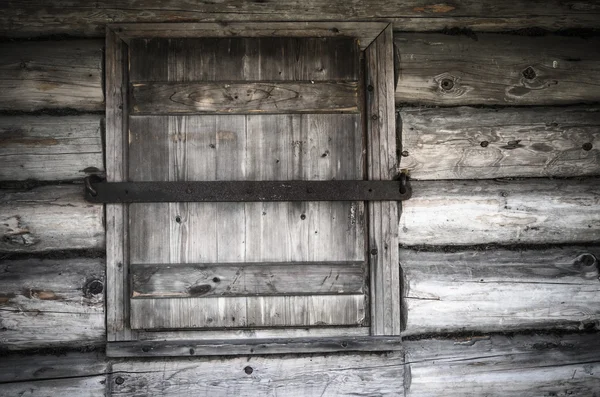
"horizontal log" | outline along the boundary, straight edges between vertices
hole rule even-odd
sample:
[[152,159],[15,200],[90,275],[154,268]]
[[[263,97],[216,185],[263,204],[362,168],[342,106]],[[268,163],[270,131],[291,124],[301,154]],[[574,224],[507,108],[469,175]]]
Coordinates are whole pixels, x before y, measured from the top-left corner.
[[85,177],[89,174],[103,171],[102,126],[102,116],[71,116],[61,117],[39,116],[10,116],[0,117],[0,180],[24,180],[28,179],[43,180],[71,180]]
[[28,191],[0,190],[0,252],[39,252],[56,250],[79,249],[104,249],[105,242],[103,220],[103,206],[85,202],[83,198],[84,189],[82,185],[40,186]]
[[227,359],[220,358],[210,359],[158,359],[115,361],[112,367],[112,375],[107,383],[113,396],[131,396],[138,395],[142,389],[144,395],[186,395],[218,397],[235,395],[240,397],[269,396],[396,396],[402,394],[404,378],[402,351],[379,354],[360,354],[298,355],[242,357]]
[[296,327],[319,326],[362,325],[365,320],[366,303],[364,293],[355,295],[283,296],[187,298],[153,298],[132,299],[130,303],[131,321],[131,329],[178,329],[239,327]]
[[512,396],[527,397],[550,396],[593,396],[597,393],[600,382],[600,342],[597,334],[576,334],[560,336],[531,335],[510,337],[504,336],[486,336],[444,340],[404,341],[407,352],[406,356],[405,397],[441,396],[449,397],[482,396]]
[[586,178],[578,180],[531,179],[508,181],[417,181],[412,183],[413,195],[411,199],[403,202],[399,228],[399,240],[401,245],[409,246],[422,245],[472,245],[496,243],[501,244],[562,244],[600,241],[600,178]]
[[45,259],[5,260],[0,263],[0,312],[1,344],[4,349],[13,350],[59,346],[79,346],[100,345],[105,341],[104,302],[103,298],[105,265],[103,259],[77,258],[79,259]]
[[0,43],[0,72],[3,76],[0,80],[0,110],[17,111],[32,111],[48,108],[71,108],[82,111],[104,111],[104,100],[102,86],[103,40],[69,40],[67,41],[11,42]]
[[402,148],[401,168],[408,170],[413,179],[427,180],[432,179],[477,179],[515,177],[542,177],[546,176],[567,177],[600,174],[600,110],[595,107],[558,107],[478,109],[467,107],[451,108],[400,108]]
[[277,338],[279,339],[229,340],[181,341],[173,342],[162,341],[152,342],[112,342],[107,345],[107,355],[111,357],[152,357],[205,356],[252,355],[281,354],[323,353],[346,352],[360,352],[391,351],[402,350],[401,337],[390,337],[368,336],[357,338],[311,338],[303,339],[299,338],[291,339]]
[[404,335],[473,331],[484,332],[501,332],[544,328],[577,330],[589,324],[593,325],[600,322],[600,309],[597,304],[600,293],[599,271],[600,247],[571,247],[556,249],[509,251],[500,249],[481,251],[468,250],[457,252],[431,252],[402,249],[400,253],[401,265],[404,276],[403,300],[406,317]]
[[440,30],[447,27],[454,27],[493,31],[511,30],[535,26],[552,30],[571,28],[596,28],[599,8],[595,0],[582,0],[575,3],[556,0],[541,2],[510,2],[459,0],[448,3],[434,3],[424,0],[399,1],[370,0],[354,3],[349,8],[347,2],[340,0],[325,2],[313,0],[260,3],[240,0],[230,1],[226,4],[207,2],[171,1],[168,6],[159,0],[147,1],[142,4],[133,0],[122,1],[117,4],[108,0],[94,1],[89,0],[74,2],[62,0],[24,0],[16,2],[9,1],[2,4],[0,16],[0,34],[4,36],[27,37],[35,35],[66,34],[77,36],[104,36],[104,24],[117,22],[238,21],[326,21],[365,21],[372,20],[393,22],[397,28],[406,31]]
[[131,96],[131,114],[190,114],[213,113],[240,114],[263,113],[312,113],[343,112],[358,113],[358,84],[353,82],[267,82],[243,83],[201,82],[203,83],[136,83],[132,85]]
[[366,267],[364,262],[323,262],[319,263],[303,262],[289,263],[233,263],[211,264],[134,264],[130,265],[133,288],[132,298],[147,297],[243,296],[249,295],[340,294],[363,293],[366,282]]
[[443,105],[485,104],[490,105],[537,105],[566,104],[600,100],[600,96],[597,87],[600,76],[600,37],[585,38],[558,36],[526,37],[515,35],[479,34],[475,41],[472,37],[437,34],[418,34],[404,33],[395,35],[395,42],[400,55],[399,68],[400,76],[396,91],[396,103],[413,103]]

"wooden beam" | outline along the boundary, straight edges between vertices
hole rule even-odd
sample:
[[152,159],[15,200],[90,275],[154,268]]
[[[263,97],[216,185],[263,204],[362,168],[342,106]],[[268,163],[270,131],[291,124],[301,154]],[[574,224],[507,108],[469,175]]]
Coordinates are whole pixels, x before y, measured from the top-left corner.
[[555,395],[592,396],[596,393],[600,384],[600,342],[597,334],[575,334],[560,336],[532,335],[510,336],[479,336],[442,340],[433,339],[418,341],[404,341],[407,351],[406,358],[405,397],[432,396],[458,397],[469,396],[508,396],[535,397],[543,395]]
[[82,111],[104,111],[104,99],[102,87],[102,53],[103,43],[99,40],[68,40],[64,41],[13,42],[0,43],[0,72],[3,76],[0,80],[0,110],[9,111],[33,111],[44,109],[70,108]]
[[104,36],[104,24],[122,22],[151,22],[258,21],[382,21],[393,22],[397,29],[405,31],[438,31],[442,29],[455,27],[491,31],[502,31],[529,28],[533,26],[553,30],[569,28],[597,28],[599,5],[593,0],[582,0],[575,3],[566,3],[559,0],[552,0],[538,3],[524,2],[511,2],[460,0],[449,3],[420,0],[403,1],[399,0],[371,0],[358,2],[349,7],[347,2],[340,0],[325,2],[314,0],[259,3],[240,0],[230,1],[225,5],[221,3],[201,3],[182,0],[172,1],[167,5],[159,0],[147,1],[142,4],[133,0],[122,1],[117,4],[107,0],[96,1],[86,0],[75,3],[63,0],[30,0],[25,2],[11,3],[2,6],[0,17],[1,36],[22,37],[53,34],[67,34],[75,36]]
[[92,116],[68,116],[62,117],[40,116],[8,116],[0,117],[0,180],[70,180],[82,178],[90,174],[104,171],[102,140],[102,116],[90,115]]
[[496,243],[501,244],[560,244],[596,242],[600,239],[600,178],[587,178],[578,180],[531,179],[508,181],[416,181],[412,183],[413,195],[411,199],[402,203],[403,208],[400,220],[400,243],[405,246],[426,245],[472,245]]
[[403,33],[395,35],[395,42],[400,54],[400,77],[396,92],[396,102],[435,105],[467,105],[471,104],[502,105],[537,105],[568,104],[600,100],[597,86],[600,75],[600,37],[585,38],[558,36],[525,37],[516,35],[478,34],[476,40],[466,36],[435,34],[419,34]]
[[588,247],[571,247],[534,250],[511,251],[500,249],[478,251],[470,250],[455,252],[400,250],[401,265],[404,277],[403,302],[407,318],[403,335],[416,335],[455,332],[509,332],[544,328],[577,330],[600,322],[600,309],[597,304],[600,293],[599,270],[600,246]]
[[213,114],[217,113],[234,114],[344,113],[358,113],[358,82],[235,82],[165,83],[157,82],[155,83],[133,83],[131,91],[131,115],[155,114]]
[[57,250],[82,249],[104,249],[103,206],[85,202],[83,197],[84,189],[82,185],[40,186],[28,191],[0,190],[0,252],[39,252]]
[[413,179],[427,180],[432,179],[479,179],[513,177],[568,177],[600,174],[600,110],[596,107],[558,107],[478,109],[468,107],[446,108],[405,108],[400,108],[402,149],[401,168],[407,170]]
[[[366,76],[367,162],[367,174],[369,180],[391,180],[395,178],[398,164],[393,95],[394,89],[394,71],[392,29],[389,25],[365,51]],[[400,335],[400,290],[398,266],[398,237],[396,223],[398,216],[398,206],[396,202],[378,202],[370,201],[368,205],[368,250],[370,267],[371,295],[371,329],[373,335]]]
[[104,302],[104,259],[98,259],[76,258],[78,259],[45,259],[5,260],[0,263],[0,324],[2,335],[2,349],[19,350],[23,349],[89,346],[102,345],[105,341]]

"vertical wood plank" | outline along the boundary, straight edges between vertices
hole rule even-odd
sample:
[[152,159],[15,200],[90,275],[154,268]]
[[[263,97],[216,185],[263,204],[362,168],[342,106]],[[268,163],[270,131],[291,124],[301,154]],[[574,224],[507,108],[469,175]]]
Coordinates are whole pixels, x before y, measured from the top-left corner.
[[[369,180],[389,180],[395,178],[397,166],[396,141],[394,105],[393,38],[390,24],[365,51],[366,61],[367,111],[367,171]],[[368,202],[369,230],[369,249],[371,284],[371,335],[400,335],[401,324],[400,313],[400,296],[398,242],[398,204],[394,202]]]

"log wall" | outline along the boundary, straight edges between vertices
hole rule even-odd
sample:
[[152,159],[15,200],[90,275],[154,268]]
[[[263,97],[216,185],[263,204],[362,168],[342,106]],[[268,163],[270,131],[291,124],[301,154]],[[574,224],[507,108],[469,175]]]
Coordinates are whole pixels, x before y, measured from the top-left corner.
[[[2,41],[0,51],[0,197],[0,350],[11,352],[0,360],[0,396],[26,395],[365,395],[447,396],[510,395],[593,395],[600,389],[598,336],[600,285],[598,279],[600,247],[600,141],[597,85],[600,63],[598,36],[576,31],[538,36],[492,33],[524,28],[565,29],[596,28],[600,11],[595,1],[530,3],[463,0],[451,3],[369,1],[349,5],[338,2],[229,2],[226,14],[220,4],[145,4],[141,13],[138,2],[42,2],[31,0],[0,4],[0,37],[52,36],[48,40]],[[170,359],[107,359],[101,349],[105,339],[104,286],[104,209],[83,201],[82,176],[104,172],[103,147],[104,101],[102,39],[106,23],[244,20],[373,20],[394,22],[398,80],[395,96],[402,169],[411,175],[414,195],[399,208],[401,301],[405,350],[397,353],[363,353]],[[439,33],[443,28],[474,28],[476,32],[455,30]]]

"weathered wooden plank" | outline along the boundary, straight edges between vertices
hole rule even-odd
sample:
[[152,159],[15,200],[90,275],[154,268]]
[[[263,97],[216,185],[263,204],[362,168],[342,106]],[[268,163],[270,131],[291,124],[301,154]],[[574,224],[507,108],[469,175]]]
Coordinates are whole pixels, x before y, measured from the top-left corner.
[[0,252],[36,252],[71,249],[104,249],[103,205],[91,204],[83,200],[83,185],[59,185],[38,187],[28,191],[0,190]]
[[48,108],[71,108],[84,111],[104,111],[104,100],[102,86],[102,40],[69,40],[68,41],[18,42],[10,42],[0,43],[0,72],[3,76],[0,80],[0,110],[31,111]]
[[438,340],[406,341],[405,395],[410,397],[441,396],[453,397],[476,396],[518,396],[522,397],[553,396],[595,396],[600,388],[600,346],[597,334],[575,334],[560,336],[532,335],[524,336],[486,336],[456,339]]
[[370,336],[359,338],[307,338],[280,339],[225,340],[145,342],[115,342],[107,344],[107,355],[111,357],[160,357],[203,356],[254,355],[279,354],[298,354],[320,352],[318,354],[340,352],[360,352],[391,351],[402,350],[401,337],[384,337]]
[[450,253],[407,250],[400,250],[401,265],[404,277],[403,308],[407,316],[403,335],[472,331],[483,332],[500,332],[546,328],[575,330],[600,321],[600,310],[597,305],[600,289],[598,259],[600,255],[600,247],[572,247],[537,250],[511,251],[498,249],[481,251],[468,250]]
[[266,295],[327,294],[348,294],[364,292],[366,267],[364,262],[328,262],[316,263],[312,262],[298,263],[253,263],[185,264],[166,265],[162,264],[131,264],[131,274],[133,287],[132,297],[186,297]]
[[466,36],[454,36],[439,34],[407,34],[396,34],[395,41],[400,53],[400,77],[396,92],[396,103],[411,103],[445,105],[487,104],[492,105],[532,105],[569,104],[600,99],[597,88],[600,75],[600,38],[585,38],[558,36],[525,37],[516,35],[481,34],[475,40]]
[[[598,4],[593,0],[584,0],[573,3],[551,0],[538,3],[524,2],[499,2],[491,0],[461,0],[450,3],[434,3],[424,0],[400,1],[369,0],[356,3],[349,7],[347,2],[339,0],[324,2],[314,0],[259,3],[239,0],[223,3],[200,3],[181,0],[170,2],[168,6],[157,0],[141,3],[131,0],[115,3],[111,1],[82,1],[54,0],[50,1],[29,0],[25,1],[5,1],[0,14],[0,34],[4,36],[29,37],[34,35],[67,34],[78,36],[103,36],[105,24],[117,22],[154,22],[251,21],[384,21],[393,22],[397,29],[408,31],[438,30],[454,27],[493,31],[511,30],[535,26],[551,30],[570,28],[597,28]],[[345,33],[344,25],[337,22],[329,27]],[[226,28],[228,24],[220,23]]]
[[[369,180],[390,180],[395,177],[398,165],[394,105],[394,78],[392,29],[390,25],[365,51],[366,67],[367,102],[367,172]],[[398,206],[396,202],[368,202],[369,242],[371,290],[372,335],[399,335],[401,326],[400,311],[400,292],[398,260],[398,236],[395,221],[398,217]]]
[[94,352],[86,353],[69,352],[58,355],[25,355],[15,354],[4,356],[0,362],[0,396],[70,396],[105,396],[106,388],[106,378],[108,371],[108,364],[103,354]]
[[285,82],[211,83],[203,82],[201,83],[133,83],[131,93],[131,114],[195,114],[210,113],[239,114],[264,113],[271,114],[284,113],[358,113],[358,84],[354,82]]
[[597,242],[600,238],[600,184],[598,178],[587,178],[575,180],[534,179],[503,181],[416,181],[412,183],[413,191],[412,199],[402,202],[403,209],[400,219],[400,243],[407,246],[422,245],[466,245],[497,243],[502,244],[530,243],[537,244]]
[[[227,359],[212,358],[135,360],[119,361],[113,364],[113,371],[108,383],[112,396],[131,396],[141,394],[179,396],[186,395],[218,397],[235,395],[240,397],[269,396],[397,396],[402,394],[404,381],[403,356],[401,352],[368,354],[292,355],[272,357],[243,357]],[[115,382],[118,377],[123,381]]]
[[211,328],[237,327],[318,326],[361,325],[365,318],[365,295],[328,295],[282,296],[189,298],[131,299],[131,328],[136,329]]
[[70,116],[60,117],[38,116],[5,116],[0,118],[0,180],[24,180],[28,179],[45,180],[69,180],[78,179],[104,170],[103,160],[101,116]]
[[0,349],[15,350],[64,346],[82,346],[99,345],[105,342],[104,306],[103,292],[104,284],[104,259],[51,259],[5,260],[0,263],[0,325],[2,332],[0,339]]
[[544,176],[567,177],[600,174],[600,111],[594,107],[550,107],[528,108],[477,109],[466,107],[452,108],[400,108],[402,124],[402,150],[401,169],[407,169],[413,179],[478,179],[512,177],[537,177]]

